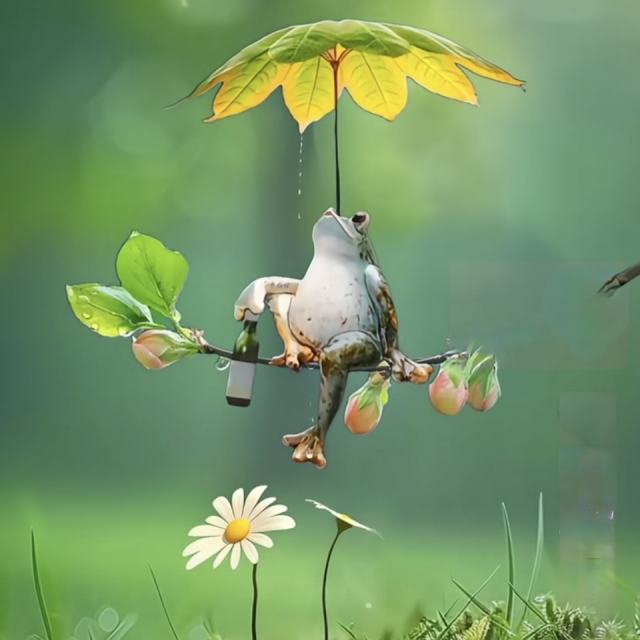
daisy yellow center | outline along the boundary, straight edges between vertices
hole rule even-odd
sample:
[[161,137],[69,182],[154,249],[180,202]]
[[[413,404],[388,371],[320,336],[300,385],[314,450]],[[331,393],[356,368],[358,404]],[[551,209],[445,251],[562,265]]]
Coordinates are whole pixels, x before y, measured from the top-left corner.
[[245,539],[249,535],[250,529],[250,520],[241,517],[240,519],[236,519],[230,522],[227,526],[224,533],[224,538],[226,542],[232,544],[237,543]]

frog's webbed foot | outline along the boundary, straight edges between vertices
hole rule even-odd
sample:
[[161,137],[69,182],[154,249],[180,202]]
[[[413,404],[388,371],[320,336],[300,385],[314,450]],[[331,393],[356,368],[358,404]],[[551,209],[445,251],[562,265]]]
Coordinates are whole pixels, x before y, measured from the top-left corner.
[[321,431],[317,426],[313,426],[305,431],[297,434],[285,435],[282,440],[284,445],[292,447],[294,451],[292,456],[292,460],[297,463],[301,463],[310,462],[318,468],[322,469],[326,466],[327,462],[324,451],[324,439]]
[[415,362],[396,349],[393,349],[390,355],[392,370],[392,374],[395,380],[402,382],[408,381],[417,384],[423,384],[427,382],[433,370],[429,364],[420,364]]

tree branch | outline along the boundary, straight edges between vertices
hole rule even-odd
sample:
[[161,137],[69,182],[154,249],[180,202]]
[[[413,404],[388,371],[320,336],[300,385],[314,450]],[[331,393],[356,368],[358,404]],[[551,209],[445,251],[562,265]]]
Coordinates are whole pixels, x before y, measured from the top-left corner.
[[[449,350],[444,353],[432,356],[415,359],[413,360],[420,364],[439,365],[452,358],[457,357],[463,357],[468,355],[467,351],[455,350]],[[200,353],[207,355],[215,355],[232,360],[236,359],[231,351],[216,346],[202,340],[200,346]],[[379,365],[371,367],[355,367],[350,370],[367,372],[380,371],[385,371],[390,368],[390,364],[386,361],[382,361]],[[265,365],[275,367],[286,368],[286,364],[277,364],[273,363],[271,358],[258,357],[257,364]],[[301,364],[301,368],[314,369],[319,369],[318,363],[307,363]]]

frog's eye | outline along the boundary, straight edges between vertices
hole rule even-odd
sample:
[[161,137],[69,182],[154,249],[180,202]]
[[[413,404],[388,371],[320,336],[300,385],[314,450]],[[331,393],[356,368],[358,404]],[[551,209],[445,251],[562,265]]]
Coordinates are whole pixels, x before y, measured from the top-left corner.
[[358,212],[352,216],[351,220],[355,228],[358,232],[363,233],[367,228],[369,224],[370,218],[369,214],[365,212]]

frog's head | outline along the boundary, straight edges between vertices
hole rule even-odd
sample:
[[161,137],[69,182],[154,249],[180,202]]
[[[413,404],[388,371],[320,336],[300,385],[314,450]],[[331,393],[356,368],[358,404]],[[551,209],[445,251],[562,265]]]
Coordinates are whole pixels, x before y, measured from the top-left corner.
[[373,254],[367,233],[370,220],[369,214],[365,212],[358,212],[350,218],[339,216],[331,207],[320,217],[314,226],[313,231],[314,254],[335,258],[359,258],[370,262],[374,262]]

